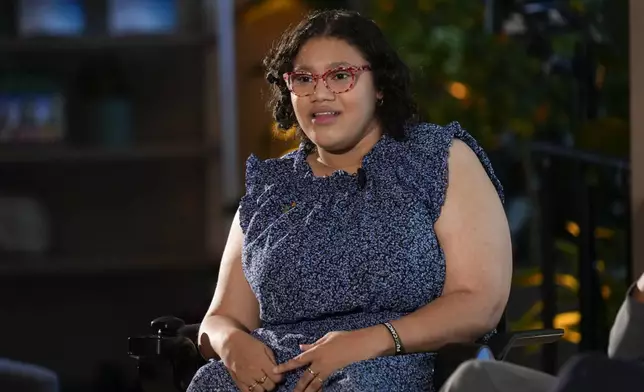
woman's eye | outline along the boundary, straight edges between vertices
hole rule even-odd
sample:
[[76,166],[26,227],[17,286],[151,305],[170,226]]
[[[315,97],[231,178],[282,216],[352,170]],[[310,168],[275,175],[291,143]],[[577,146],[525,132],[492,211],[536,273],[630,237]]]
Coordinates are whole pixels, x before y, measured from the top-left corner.
[[332,78],[338,80],[342,80],[347,79],[351,77],[350,73],[346,71],[338,71],[332,74]]
[[309,83],[313,80],[312,79],[310,75],[296,75],[293,77],[293,81],[297,83]]

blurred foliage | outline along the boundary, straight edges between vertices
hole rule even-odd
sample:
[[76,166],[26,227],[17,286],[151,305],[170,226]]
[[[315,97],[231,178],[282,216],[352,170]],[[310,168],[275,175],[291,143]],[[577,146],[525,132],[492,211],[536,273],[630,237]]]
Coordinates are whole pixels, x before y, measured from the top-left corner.
[[[628,150],[628,57],[626,36],[623,30],[626,25],[626,8],[615,3],[627,4],[625,0],[611,1],[611,8],[605,0],[570,0],[570,7],[592,26],[587,28],[606,42],[595,47],[600,63],[596,78],[602,93],[600,115],[593,121],[581,121],[576,114],[575,80],[570,76],[544,73],[544,60],[529,52],[530,46],[525,37],[485,33],[485,0],[422,0],[406,1],[378,0],[373,2],[369,11],[412,70],[422,115],[429,121],[442,124],[457,120],[490,150],[497,146],[503,133],[510,132],[522,139],[574,137],[578,146],[624,156]],[[576,44],[584,38],[584,29],[544,37],[558,56],[572,57]]]

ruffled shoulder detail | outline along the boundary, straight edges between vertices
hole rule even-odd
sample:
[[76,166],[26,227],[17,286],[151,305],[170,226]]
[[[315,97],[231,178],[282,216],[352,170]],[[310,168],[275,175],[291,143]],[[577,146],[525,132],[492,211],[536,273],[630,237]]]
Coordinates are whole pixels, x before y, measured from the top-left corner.
[[490,161],[486,153],[475,138],[460,126],[459,122],[453,122],[445,126],[426,123],[422,123],[409,128],[407,132],[407,142],[411,153],[408,158],[408,162],[413,166],[412,170],[415,174],[411,175],[418,191],[431,203],[433,223],[438,219],[445,201],[449,172],[448,163],[450,151],[454,139],[458,139],[468,145],[477,156],[485,169],[502,202],[504,202],[503,186],[495,174]]
[[258,157],[254,154],[251,154],[246,161],[245,180],[245,194],[241,199],[239,205],[239,217],[242,230],[245,234],[250,223],[258,207],[261,203],[266,194],[278,184],[282,185],[294,178],[296,152],[291,152],[279,158],[274,158],[263,160]]

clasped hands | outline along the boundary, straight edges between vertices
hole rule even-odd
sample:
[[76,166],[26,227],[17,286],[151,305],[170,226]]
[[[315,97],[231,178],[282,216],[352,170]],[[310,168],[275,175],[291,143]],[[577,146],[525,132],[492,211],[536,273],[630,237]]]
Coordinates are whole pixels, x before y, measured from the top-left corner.
[[280,375],[296,369],[306,367],[293,392],[316,392],[321,390],[324,382],[332,373],[353,363],[373,357],[363,330],[349,332],[343,331],[330,332],[314,343],[309,345],[300,345],[302,353],[288,361],[275,367],[274,372]]
[[[301,353],[288,361],[278,365],[271,350],[261,342],[248,334],[237,336],[223,354],[222,358],[237,385],[241,391],[257,392],[272,391],[283,381],[283,376],[287,373],[304,367],[302,374],[293,392],[316,392],[321,390],[325,380],[336,371],[356,362],[377,356],[376,348],[373,343],[373,337],[368,330],[338,331],[331,332],[312,344],[300,345]],[[234,349],[244,346],[244,350]]]

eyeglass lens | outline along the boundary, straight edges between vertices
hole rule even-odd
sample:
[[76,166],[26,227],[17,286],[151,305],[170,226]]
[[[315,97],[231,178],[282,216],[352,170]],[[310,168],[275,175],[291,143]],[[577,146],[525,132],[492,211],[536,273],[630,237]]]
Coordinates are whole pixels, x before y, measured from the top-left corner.
[[[354,80],[354,76],[352,72],[347,70],[334,70],[326,74],[324,80],[329,90],[336,94],[348,91],[352,86]],[[289,84],[294,94],[299,95],[308,95],[313,94],[316,87],[316,79],[312,75],[304,73],[295,73],[290,76]]]

